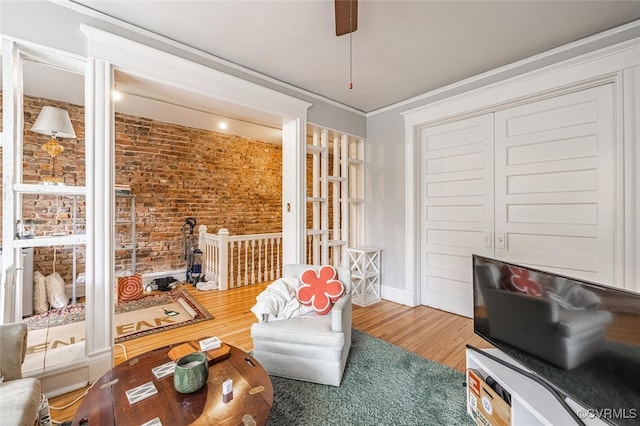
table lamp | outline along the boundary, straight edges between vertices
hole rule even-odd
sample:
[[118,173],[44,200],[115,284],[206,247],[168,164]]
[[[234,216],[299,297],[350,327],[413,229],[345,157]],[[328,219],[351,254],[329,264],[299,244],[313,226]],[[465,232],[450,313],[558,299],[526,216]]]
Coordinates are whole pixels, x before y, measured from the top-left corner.
[[42,145],[42,149],[46,151],[51,157],[51,176],[43,177],[41,183],[46,184],[63,185],[63,181],[61,177],[56,177],[54,165],[55,157],[64,151],[64,147],[58,142],[58,138],[76,138],[76,136],[68,112],[60,108],[49,106],[44,106],[31,129],[34,132],[50,136],[50,140]]

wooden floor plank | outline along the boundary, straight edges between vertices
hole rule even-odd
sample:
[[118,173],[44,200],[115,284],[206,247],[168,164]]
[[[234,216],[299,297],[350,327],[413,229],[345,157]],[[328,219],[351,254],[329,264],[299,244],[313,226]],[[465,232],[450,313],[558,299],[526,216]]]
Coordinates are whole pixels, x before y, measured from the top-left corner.
[[[470,344],[482,348],[491,347],[487,342],[473,334],[473,320],[424,306],[411,307],[384,300],[366,307],[353,306],[353,327],[359,330],[392,343],[424,357],[449,366],[460,371],[465,371],[465,345]],[[217,336],[222,340],[247,352],[253,350],[253,343],[250,336],[250,326],[258,320],[250,310],[255,303],[256,296],[266,287],[267,282],[226,291],[200,291],[191,286],[184,286],[215,318],[210,320],[128,341],[116,346],[114,352],[114,365],[124,362],[125,349],[128,358],[168,344],[197,339],[208,336]],[[82,395],[85,389],[81,389],[50,399],[50,405],[57,407],[65,406]],[[51,409],[52,417],[57,421],[72,420],[80,401],[60,410]]]

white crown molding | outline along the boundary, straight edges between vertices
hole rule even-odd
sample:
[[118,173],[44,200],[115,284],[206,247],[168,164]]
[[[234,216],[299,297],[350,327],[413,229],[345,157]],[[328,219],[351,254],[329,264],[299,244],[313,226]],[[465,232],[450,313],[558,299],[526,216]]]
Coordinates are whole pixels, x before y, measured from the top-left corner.
[[364,111],[348,106],[336,101],[287,83],[269,76],[244,67],[216,56],[150,31],[92,9],[87,6],[79,4],[69,0],[50,0],[54,3],[66,8],[82,14],[108,23],[136,33],[148,38],[197,56],[201,58],[260,79],[283,88],[302,94],[363,117],[367,115]]
[[[367,118],[392,110],[395,110],[414,103],[439,98],[444,95],[448,101],[452,98],[446,97],[446,93],[453,93],[503,74],[508,75],[517,69],[531,67],[537,64],[543,64],[553,57],[571,54],[571,52],[578,52],[592,48],[604,40],[612,38],[624,32],[640,28],[640,20],[638,20],[587,37],[503,66],[436,89],[394,104],[367,113]],[[550,65],[544,66],[533,71],[523,73],[519,76],[509,77],[501,81],[527,77],[531,78],[546,72],[551,72],[556,68],[571,66],[575,63],[586,61],[590,59],[590,55],[601,55],[604,50],[611,49],[613,53],[625,48],[624,42],[570,58],[566,59]],[[404,112],[406,114],[422,107],[416,107]],[[482,88],[492,87],[502,83],[498,82]],[[631,39],[630,43],[637,42],[637,39]]]
[[0,39],[2,39],[14,42],[18,47],[20,54],[29,59],[47,64],[53,66],[61,67],[66,71],[84,75],[86,63],[86,58],[82,56],[48,46],[41,45],[36,43],[9,35],[0,32]]
[[462,115],[477,114],[491,110],[512,106],[514,102],[520,102],[531,96],[542,96],[548,91],[556,94],[563,88],[574,90],[581,86],[590,86],[615,79],[619,70],[638,65],[640,54],[640,37],[632,39],[547,66],[491,84],[430,103],[402,112],[406,126],[416,126],[444,119],[455,119]]
[[306,117],[307,110],[312,104],[282,93],[216,70],[206,66],[142,44],[81,23],[81,30],[89,40],[89,55],[109,62],[126,71],[130,70],[140,75],[184,89],[209,96],[226,102],[262,112],[283,117]]

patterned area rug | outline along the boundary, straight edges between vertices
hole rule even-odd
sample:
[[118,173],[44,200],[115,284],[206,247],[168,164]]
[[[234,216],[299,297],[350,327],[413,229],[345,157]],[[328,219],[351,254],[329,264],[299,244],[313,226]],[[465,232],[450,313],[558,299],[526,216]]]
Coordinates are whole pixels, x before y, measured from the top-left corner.
[[[179,288],[166,292],[158,293],[136,300],[122,303],[115,305],[115,342],[118,343],[132,339],[214,318],[208,311],[189,294],[187,290]],[[44,350],[44,345],[53,350],[60,345],[68,345],[84,340],[84,332],[85,308],[84,304],[77,304],[35,315],[25,320],[29,328],[28,343],[28,353]]]

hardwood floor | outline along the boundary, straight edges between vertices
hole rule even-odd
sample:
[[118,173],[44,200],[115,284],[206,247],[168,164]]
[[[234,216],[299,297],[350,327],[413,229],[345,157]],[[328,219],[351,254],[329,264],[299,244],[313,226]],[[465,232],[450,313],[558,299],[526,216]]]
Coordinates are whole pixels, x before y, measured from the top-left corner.
[[[387,301],[382,301],[367,307],[353,306],[353,327],[425,357],[449,366],[460,371],[465,370],[465,345],[470,344],[480,348],[490,348],[489,344],[474,334],[472,320],[442,311],[423,306],[411,307]],[[191,286],[185,287],[214,316],[214,320],[199,323],[125,342],[115,347],[114,354],[114,365],[152,349],[174,343],[215,335],[222,340],[247,352],[254,348],[250,335],[250,327],[257,319],[250,309],[255,303],[256,296],[266,287],[267,283],[222,292],[216,291],[201,292]],[[72,420],[80,401],[66,406],[83,394],[86,389],[81,389],[50,399],[52,418],[57,421]],[[64,407],[56,410],[52,407]]]

